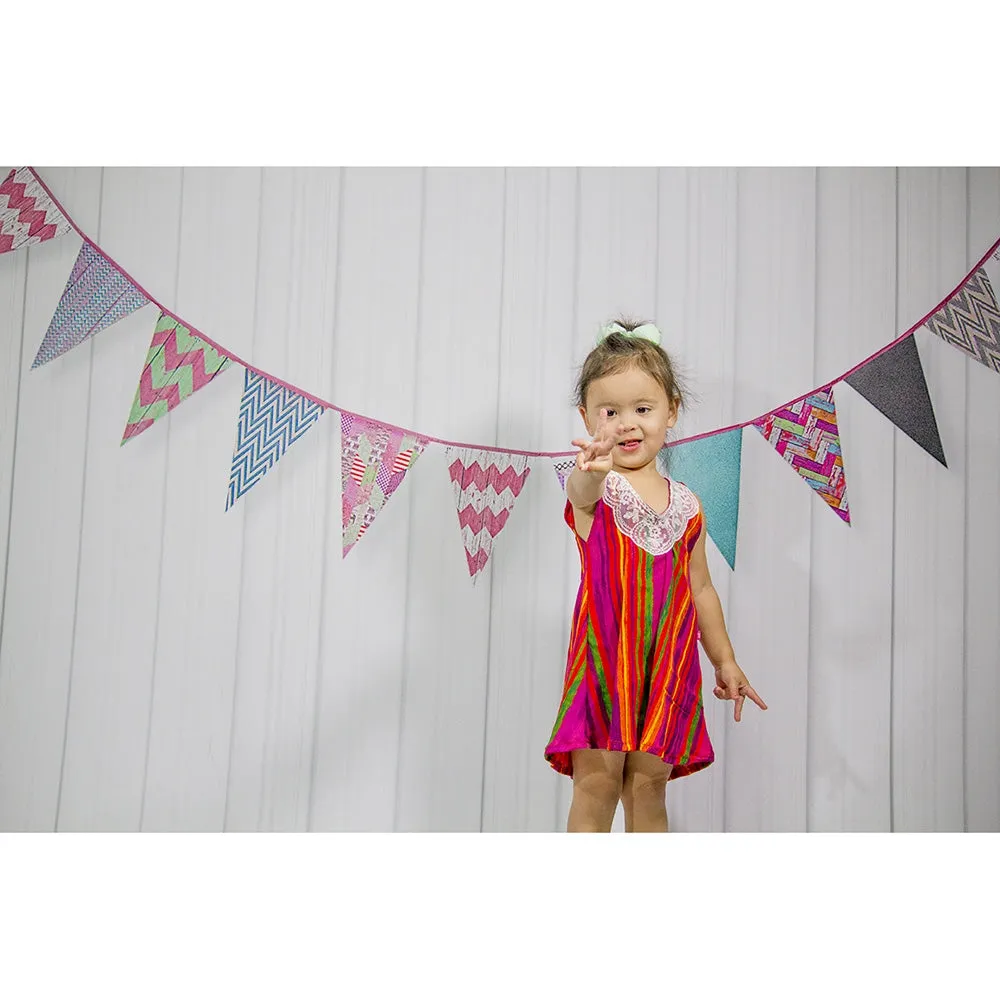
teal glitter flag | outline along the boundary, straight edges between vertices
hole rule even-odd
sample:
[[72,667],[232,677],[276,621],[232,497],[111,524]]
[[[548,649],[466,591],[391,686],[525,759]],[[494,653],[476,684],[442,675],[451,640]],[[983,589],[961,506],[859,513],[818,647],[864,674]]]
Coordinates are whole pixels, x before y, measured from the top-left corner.
[[731,568],[735,569],[740,487],[742,427],[689,442],[666,447],[660,453],[669,477],[684,483],[699,497],[703,508],[708,533]]

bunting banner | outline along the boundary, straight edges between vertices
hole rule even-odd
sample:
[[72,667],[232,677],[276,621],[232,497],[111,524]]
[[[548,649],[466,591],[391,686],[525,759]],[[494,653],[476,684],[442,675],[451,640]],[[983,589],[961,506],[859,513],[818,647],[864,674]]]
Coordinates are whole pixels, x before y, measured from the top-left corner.
[[741,473],[742,428],[666,446],[660,454],[670,478],[683,483],[695,493],[701,502],[708,533],[731,568],[735,569]]
[[527,455],[454,447],[447,447],[446,451],[450,478],[452,482],[457,512],[470,575],[475,584],[490,558],[494,541],[503,529],[530,473]]
[[292,443],[304,435],[316,422],[325,410],[320,405],[282,385],[246,368],[244,390],[240,405],[236,443],[234,448],[226,506],[227,511],[273,467]]
[[877,356],[845,379],[848,384],[940,463],[947,466],[935,416],[917,346],[912,333],[901,340],[889,350]]
[[195,392],[205,386],[230,365],[230,361],[180,323],[162,312],[155,330],[124,433],[122,444],[137,436]]
[[833,391],[829,389],[819,389],[804,399],[791,403],[772,412],[754,425],[776,450],[846,523],[851,524]]
[[15,251],[22,247],[40,243],[67,234],[72,227],[68,219],[55,205],[29,166],[11,171],[0,186],[0,254]]
[[32,365],[37,368],[77,346],[85,340],[148,304],[148,298],[105,258],[88,243],[83,243],[62,296]]
[[344,558],[366,532],[422,453],[428,442],[428,438],[406,432],[354,414],[341,413],[343,552]]
[[[79,229],[33,167],[12,170],[0,186],[0,254],[49,240],[75,230],[84,240],[31,368],[45,364],[150,303],[158,307],[159,315],[121,443],[131,440],[232,364],[245,368],[245,381],[230,472],[227,510],[260,480],[328,408],[342,414],[343,552],[345,556],[365,533],[426,447],[433,442],[444,446],[469,573],[474,583],[480,576],[527,480],[532,456],[548,459],[564,492],[577,452],[515,452],[483,445],[457,444],[350,412],[260,370],[176,317]],[[828,384],[770,412],[701,437],[672,443],[659,454],[671,477],[687,484],[700,498],[709,535],[731,567],[735,568],[743,428],[754,426],[779,454],[848,525],[851,521],[833,388],[845,382],[944,466],[946,462],[936,418],[913,333],[923,327],[985,366],[1000,373],[1000,239],[996,240],[960,283],[918,322],[888,345]]]
[[959,290],[932,316],[925,321],[926,327],[934,334],[994,371],[1000,372],[1000,311],[993,287],[985,268],[981,266],[970,276]]
[[560,488],[565,492],[567,479],[572,472],[576,465],[576,455],[567,458],[563,457],[553,459],[553,468],[560,484]]

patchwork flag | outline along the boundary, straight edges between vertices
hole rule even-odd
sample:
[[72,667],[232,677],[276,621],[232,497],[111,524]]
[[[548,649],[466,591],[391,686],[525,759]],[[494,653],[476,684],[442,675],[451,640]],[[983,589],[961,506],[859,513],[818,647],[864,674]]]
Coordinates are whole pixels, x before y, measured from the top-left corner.
[[910,335],[899,341],[893,348],[869,362],[844,380],[913,440],[943,465],[947,466],[925,377],[914,337]]
[[22,167],[9,173],[0,186],[0,253],[15,251],[22,247],[52,239],[65,234],[71,229],[69,221],[55,205],[29,167]]
[[530,472],[527,456],[481,450],[450,447],[446,449],[458,516],[470,574],[475,583],[489,559],[494,541],[503,528]]
[[366,532],[427,445],[428,439],[402,430],[386,427],[375,421],[351,414],[341,413],[343,552],[344,557]]
[[138,435],[196,391],[206,385],[230,364],[230,360],[217,352],[214,348],[171,317],[162,313],[157,323],[125,430],[122,444]]
[[226,507],[227,511],[238,499],[258,482],[282,456],[288,447],[306,433],[325,411],[322,406],[284,386],[247,369],[245,373],[245,386],[240,405],[237,434],[232,463]]
[[780,454],[846,523],[851,523],[833,392],[830,388],[778,409],[754,425]]
[[88,243],[83,243],[59,303],[31,368],[36,368],[54,359],[100,331],[146,305],[149,300],[106,258],[99,253]]
[[726,432],[666,447],[661,452],[669,478],[684,483],[697,495],[702,505],[708,533],[732,569],[735,564],[739,509],[741,466],[742,427]]
[[966,353],[985,366],[1000,373],[1000,311],[993,287],[985,269],[980,267],[969,278],[958,292],[924,324],[933,333]]
[[575,467],[576,463],[576,455],[568,457],[553,458],[553,467],[561,487],[565,492],[567,479]]

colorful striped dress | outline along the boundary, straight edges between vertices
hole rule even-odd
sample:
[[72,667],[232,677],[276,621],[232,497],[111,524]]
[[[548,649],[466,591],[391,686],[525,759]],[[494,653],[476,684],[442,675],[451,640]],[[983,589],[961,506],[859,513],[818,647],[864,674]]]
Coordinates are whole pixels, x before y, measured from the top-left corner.
[[672,779],[708,766],[715,758],[704,721],[697,624],[689,571],[689,560],[704,523],[697,497],[683,484],[668,480],[670,499],[666,511],[657,514],[639,495],[626,477],[612,471],[606,478],[603,498],[597,501],[592,528],[585,542],[576,534],[572,504],[566,503],[565,520],[574,531],[581,559],[581,581],[574,611],[562,700],[545,757],[557,772],[572,775],[571,751],[583,748],[650,752],[673,766]]

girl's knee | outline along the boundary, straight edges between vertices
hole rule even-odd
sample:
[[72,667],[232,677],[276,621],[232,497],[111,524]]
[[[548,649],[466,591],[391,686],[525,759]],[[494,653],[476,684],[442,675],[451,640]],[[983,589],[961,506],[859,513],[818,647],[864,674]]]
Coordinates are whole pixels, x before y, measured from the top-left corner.
[[574,779],[574,790],[587,797],[606,804],[617,803],[622,793],[623,785],[622,775],[597,771],[593,771],[579,776]]

